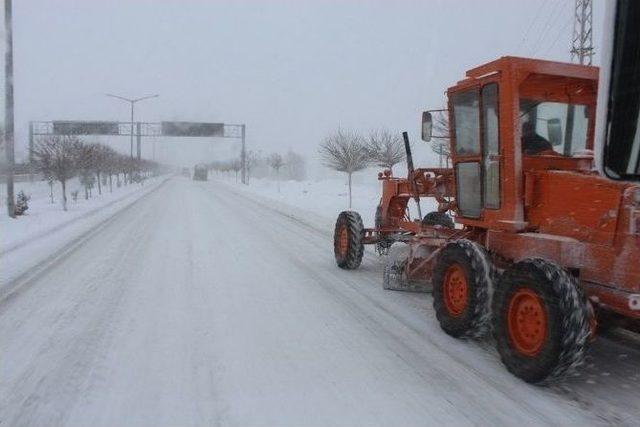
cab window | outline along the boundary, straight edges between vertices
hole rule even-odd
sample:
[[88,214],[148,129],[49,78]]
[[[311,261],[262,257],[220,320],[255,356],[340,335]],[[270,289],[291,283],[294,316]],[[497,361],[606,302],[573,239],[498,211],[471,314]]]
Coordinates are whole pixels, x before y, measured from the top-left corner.
[[480,117],[479,108],[479,95],[477,89],[457,93],[452,95],[451,100],[453,105],[454,115],[455,143],[456,154],[461,155],[480,155],[479,126]]
[[566,156],[573,156],[585,152],[589,125],[588,108],[584,105],[555,102],[543,102],[534,100],[520,99],[520,115],[522,150],[526,155],[555,154]]
[[455,151],[460,161],[456,162],[455,169],[457,192],[457,200],[458,208],[462,216],[474,218],[480,217],[482,207],[481,168],[479,160],[481,151],[480,136],[480,125],[479,90],[475,89],[457,93],[451,96],[454,117],[455,145]]
[[482,127],[483,149],[483,204],[485,208],[492,209],[500,209],[500,165],[499,156],[500,152],[499,133],[498,91],[498,85],[495,83],[486,84],[482,89]]

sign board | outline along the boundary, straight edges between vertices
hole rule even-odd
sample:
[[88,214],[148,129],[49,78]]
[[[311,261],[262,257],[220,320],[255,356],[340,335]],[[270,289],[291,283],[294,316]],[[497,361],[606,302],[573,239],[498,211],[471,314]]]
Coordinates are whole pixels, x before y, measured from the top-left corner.
[[118,122],[79,121],[53,121],[53,133],[57,135],[119,135],[119,127]]
[[187,137],[224,137],[224,123],[212,123],[190,122],[161,122],[162,136]]

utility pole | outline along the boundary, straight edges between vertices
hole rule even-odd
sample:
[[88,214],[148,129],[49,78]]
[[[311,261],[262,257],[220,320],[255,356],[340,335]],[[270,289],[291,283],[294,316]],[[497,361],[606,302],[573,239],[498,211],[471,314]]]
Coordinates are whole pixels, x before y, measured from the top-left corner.
[[[577,62],[582,65],[592,65],[593,56],[594,54],[592,26],[593,11],[592,10],[592,0],[575,0],[574,21],[571,51],[571,62]],[[568,156],[572,155],[573,131],[575,116],[575,105],[569,105],[567,110],[564,151],[564,155]]]
[[575,0],[574,21],[571,51],[571,62],[577,62],[583,65],[592,65],[594,50],[593,44],[592,21],[593,15],[592,4],[592,0]]
[[13,51],[12,28],[12,0],[5,0],[5,37],[6,41],[5,54],[5,133],[4,137],[5,143],[7,170],[7,204],[8,214],[11,218],[15,218],[14,178],[15,161],[14,142],[14,104],[13,81]]

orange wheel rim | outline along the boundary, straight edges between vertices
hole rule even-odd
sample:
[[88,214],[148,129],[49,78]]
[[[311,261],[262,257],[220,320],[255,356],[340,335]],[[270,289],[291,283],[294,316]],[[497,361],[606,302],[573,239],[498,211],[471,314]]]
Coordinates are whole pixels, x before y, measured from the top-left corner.
[[547,315],[544,303],[536,293],[529,289],[519,289],[511,298],[509,304],[507,322],[509,338],[516,350],[523,355],[533,357],[540,353],[547,337]]
[[443,289],[443,296],[446,309],[453,316],[458,316],[464,311],[467,305],[468,289],[468,285],[465,273],[462,267],[457,264],[453,264],[446,271]]
[[338,251],[339,255],[343,257],[347,255],[348,249],[348,230],[346,226],[341,226],[338,236]]

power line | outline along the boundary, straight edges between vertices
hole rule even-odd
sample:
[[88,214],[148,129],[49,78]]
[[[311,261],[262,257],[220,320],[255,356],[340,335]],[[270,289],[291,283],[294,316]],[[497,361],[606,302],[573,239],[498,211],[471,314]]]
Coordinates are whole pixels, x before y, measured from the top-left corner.
[[543,28],[537,41],[533,46],[532,57],[541,49],[542,43],[545,39],[547,35],[549,30],[554,26],[558,20],[558,18],[562,17],[562,14],[558,13],[560,8],[563,4],[567,4],[563,0],[559,0],[551,11],[549,15],[549,19],[547,19],[546,24]]
[[542,54],[543,55],[547,55],[555,46],[559,40],[562,35],[563,34],[564,34],[567,29],[572,22],[571,20],[567,20],[567,21],[563,27],[559,30],[553,40],[553,41]]
[[[550,21],[549,30],[554,27],[558,24],[565,18],[565,23],[556,33],[554,37],[546,43],[542,43],[546,38],[546,36],[536,48],[534,55],[537,55],[546,45],[546,49],[540,55],[546,55],[557,43],[561,36],[567,29],[572,22],[571,15],[572,12],[568,11],[559,11],[559,13],[555,14],[553,21]],[[563,4],[570,4],[569,2],[563,2]]]
[[539,5],[534,17],[530,22],[528,27],[520,41],[520,42],[516,50],[516,52],[520,51],[529,35],[534,26],[534,25],[540,17],[540,13],[544,8],[544,6],[547,2],[547,0],[542,0]]

